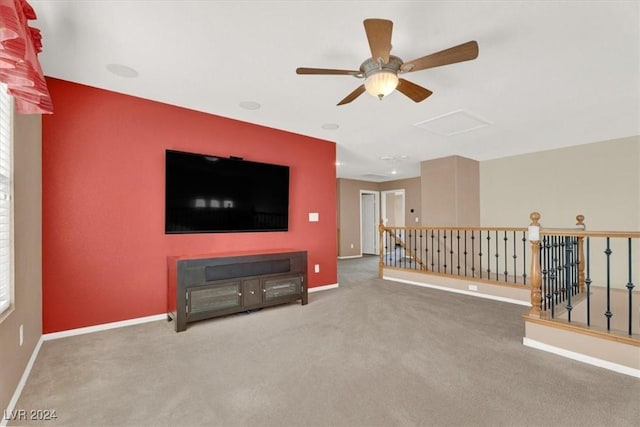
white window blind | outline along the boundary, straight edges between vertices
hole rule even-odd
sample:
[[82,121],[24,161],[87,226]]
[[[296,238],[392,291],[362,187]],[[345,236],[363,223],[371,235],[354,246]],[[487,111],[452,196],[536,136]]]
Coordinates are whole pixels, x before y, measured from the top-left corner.
[[12,126],[12,98],[6,93],[7,88],[4,84],[0,84],[0,315],[10,307],[12,295],[12,206],[12,141],[13,137]]

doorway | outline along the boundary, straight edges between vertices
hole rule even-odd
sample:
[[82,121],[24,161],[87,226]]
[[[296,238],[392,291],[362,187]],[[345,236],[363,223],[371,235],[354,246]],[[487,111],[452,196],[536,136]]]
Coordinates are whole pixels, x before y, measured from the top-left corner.
[[382,203],[381,207],[383,222],[385,226],[390,226],[405,227],[405,189],[400,189],[398,190],[394,190],[382,191],[381,194]]
[[379,192],[375,191],[360,190],[360,199],[361,247],[361,255],[370,254],[376,255],[379,253],[378,242],[378,225],[380,216],[379,213]]

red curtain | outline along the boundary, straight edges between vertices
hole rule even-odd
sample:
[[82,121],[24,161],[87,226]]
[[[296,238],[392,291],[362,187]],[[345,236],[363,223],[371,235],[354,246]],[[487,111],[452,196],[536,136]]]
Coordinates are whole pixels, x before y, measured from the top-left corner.
[[38,29],[30,27],[26,21],[36,19],[35,10],[24,0],[0,0],[0,81],[8,86],[8,93],[15,98],[16,109],[18,113],[32,114],[53,113],[53,107],[46,83],[37,55],[42,49],[41,35]]

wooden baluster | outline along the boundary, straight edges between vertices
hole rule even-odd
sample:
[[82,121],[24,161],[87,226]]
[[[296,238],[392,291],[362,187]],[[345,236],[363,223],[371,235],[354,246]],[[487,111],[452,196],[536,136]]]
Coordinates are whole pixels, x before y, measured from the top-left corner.
[[[585,290],[585,265],[584,242],[584,236],[579,236],[578,239],[578,278],[579,292],[584,294]],[[576,226],[580,226],[583,230],[587,229],[584,223],[584,215],[579,214],[575,217],[577,221]]]
[[540,227],[539,220],[541,216],[537,211],[530,214],[531,223],[529,227],[529,238],[531,245],[531,250],[532,254],[531,259],[530,277],[531,281],[531,303],[532,307],[528,316],[540,318],[541,316],[541,303],[542,299],[541,288],[542,277],[541,273],[540,256],[540,237],[539,233]]

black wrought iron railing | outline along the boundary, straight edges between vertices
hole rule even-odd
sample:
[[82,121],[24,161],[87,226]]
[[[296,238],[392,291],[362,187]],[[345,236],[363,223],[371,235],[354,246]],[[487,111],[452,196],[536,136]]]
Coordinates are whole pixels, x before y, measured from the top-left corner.
[[[539,260],[533,259],[531,267],[532,307],[530,314],[534,317],[565,321],[570,324],[608,331],[616,331],[623,332],[630,336],[638,336],[640,329],[640,292],[636,291],[639,271],[634,271],[634,266],[640,266],[640,232],[569,230],[539,228],[539,239],[531,238],[532,251],[539,247]],[[539,213],[535,220],[532,214],[532,225],[538,227]],[[583,217],[579,215],[578,225],[583,225],[582,221]]]
[[540,214],[531,213],[532,224],[529,228],[489,227],[397,227],[380,225],[380,278],[384,269],[396,269],[418,271],[423,273],[497,284],[530,286],[532,306],[529,317],[559,321],[594,330],[615,331],[640,339],[640,293],[637,284],[640,279],[640,232],[586,231],[582,214],[577,216],[577,224],[574,228],[556,229],[540,228]]
[[529,268],[527,257],[530,250],[527,239],[527,228],[461,227],[397,227],[380,225],[380,264],[384,267],[407,269],[480,280],[513,284],[527,284],[527,272]]

